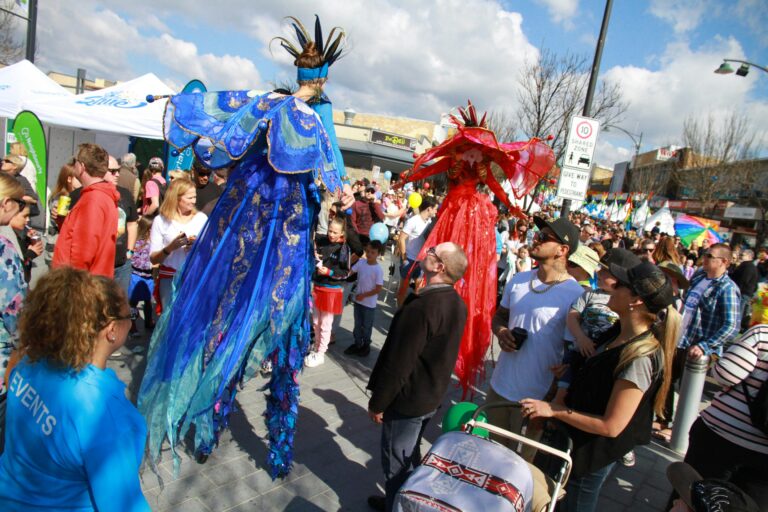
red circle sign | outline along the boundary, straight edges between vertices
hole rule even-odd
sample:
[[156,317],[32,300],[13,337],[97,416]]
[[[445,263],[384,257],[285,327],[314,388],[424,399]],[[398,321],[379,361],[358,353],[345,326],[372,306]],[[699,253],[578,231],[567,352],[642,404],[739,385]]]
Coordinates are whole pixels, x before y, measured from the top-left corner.
[[576,133],[579,138],[584,139],[589,139],[592,135],[592,127],[590,123],[585,121],[581,121],[576,128]]

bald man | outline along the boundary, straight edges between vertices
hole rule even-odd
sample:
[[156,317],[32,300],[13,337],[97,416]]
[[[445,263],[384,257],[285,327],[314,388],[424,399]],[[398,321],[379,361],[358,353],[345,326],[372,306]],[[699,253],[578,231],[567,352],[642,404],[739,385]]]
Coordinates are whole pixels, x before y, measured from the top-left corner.
[[453,286],[463,275],[467,266],[467,258],[461,247],[450,241],[427,249],[424,259],[418,263],[426,279],[426,286],[417,293],[410,295],[394,316],[386,339],[370,378],[367,388],[372,392],[368,408],[370,418],[377,424],[383,424],[381,441],[382,463],[386,481],[385,486],[386,496],[370,496],[368,502],[371,507],[378,510],[392,510],[395,494],[421,459],[420,444],[424,429],[442,401],[458,355],[459,347],[467,316],[467,307]]

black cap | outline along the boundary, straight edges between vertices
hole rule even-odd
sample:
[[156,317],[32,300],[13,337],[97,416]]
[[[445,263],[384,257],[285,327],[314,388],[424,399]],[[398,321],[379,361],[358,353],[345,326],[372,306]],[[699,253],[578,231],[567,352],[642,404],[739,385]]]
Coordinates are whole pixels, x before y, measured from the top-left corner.
[[579,244],[580,230],[573,224],[565,218],[561,217],[553,221],[548,221],[541,217],[534,217],[534,221],[537,227],[541,230],[548,227],[563,245],[569,245],[569,256],[575,253]]
[[601,267],[609,268],[611,264],[614,264],[627,269],[634,267],[640,264],[642,261],[637,255],[632,252],[625,249],[617,248],[610,248],[600,260]]
[[609,269],[612,275],[623,285],[629,288],[633,293],[641,298],[649,311],[653,313],[657,313],[669,305],[674,303],[674,296],[672,287],[666,274],[655,265],[649,262],[641,262],[640,264],[628,269],[615,263],[610,264]]

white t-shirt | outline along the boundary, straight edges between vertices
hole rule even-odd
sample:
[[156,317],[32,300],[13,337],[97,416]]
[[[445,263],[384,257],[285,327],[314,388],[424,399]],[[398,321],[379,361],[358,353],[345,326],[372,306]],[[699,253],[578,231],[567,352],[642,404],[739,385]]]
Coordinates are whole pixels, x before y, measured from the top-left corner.
[[404,225],[403,232],[409,236],[408,240],[406,243],[406,257],[411,261],[416,260],[421,249],[424,243],[424,240],[421,236],[430,221],[425,221],[418,213],[407,220]]
[[[185,224],[175,220],[171,221],[160,214],[154,219],[150,233],[150,253],[160,251],[167,246],[183,231],[187,236],[198,236],[207,221],[207,217],[203,212],[199,212],[194,215],[190,221]],[[183,247],[174,251],[163,260],[163,265],[169,267],[179,270],[183,264],[187,255],[187,248]]]
[[[357,273],[357,287],[356,294],[368,293],[373,290],[378,286],[383,284],[383,271],[378,264],[371,265],[364,259],[359,259],[352,268],[352,271]],[[378,295],[373,295],[361,300],[354,300],[363,306],[370,308],[375,308],[377,304]]]
[[566,327],[566,315],[574,301],[580,297],[584,290],[572,276],[543,293],[531,293],[529,282],[533,276],[533,286],[537,291],[547,288],[537,277],[537,270],[516,273],[506,286],[503,295],[501,306],[510,310],[508,328],[521,327],[527,330],[528,337],[521,350],[513,352],[501,352],[491,379],[491,386],[501,396],[514,402],[525,398],[542,399],[550,387],[554,377],[549,367],[561,363],[564,347],[564,334]]

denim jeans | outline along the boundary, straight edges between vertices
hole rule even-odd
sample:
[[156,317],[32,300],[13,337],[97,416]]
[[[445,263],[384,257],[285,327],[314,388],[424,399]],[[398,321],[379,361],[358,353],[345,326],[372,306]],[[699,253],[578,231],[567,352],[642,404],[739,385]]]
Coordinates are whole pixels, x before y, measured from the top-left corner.
[[381,444],[381,457],[385,480],[386,505],[385,510],[389,512],[393,507],[395,495],[411,473],[421,460],[420,444],[425,428],[436,411],[432,411],[422,416],[414,417],[405,416],[390,410],[384,411]]
[[367,307],[355,302],[354,305],[354,325],[353,334],[355,345],[359,347],[365,347],[370,346],[372,340],[371,339],[376,309]]
[[132,270],[131,261],[127,259],[124,264],[114,269],[114,279],[125,292],[127,294],[128,294],[130,286]]
[[590,474],[577,478],[571,478],[566,487],[566,495],[560,506],[561,512],[594,512],[597,508],[597,504],[602,486],[616,463],[614,462]]

